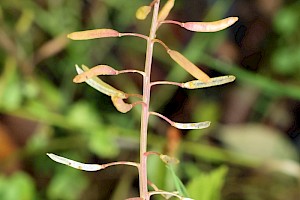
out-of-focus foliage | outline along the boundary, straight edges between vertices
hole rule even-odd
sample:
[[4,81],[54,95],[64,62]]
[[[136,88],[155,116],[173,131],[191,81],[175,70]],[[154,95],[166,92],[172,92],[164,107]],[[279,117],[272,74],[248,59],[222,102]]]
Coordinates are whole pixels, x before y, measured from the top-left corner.
[[[120,200],[136,194],[137,172],[126,167],[111,168],[97,173],[80,172],[55,163],[46,157],[46,152],[53,152],[82,162],[99,163],[118,160],[138,160],[139,112],[137,108],[125,115],[116,112],[109,98],[83,84],[75,85],[72,80],[75,73],[74,64],[93,66],[99,64],[108,64],[118,69],[127,68],[142,69],[144,59],[146,43],[134,38],[105,39],[89,41],[69,41],[65,36],[70,32],[98,28],[111,28],[124,32],[137,32],[148,34],[149,20],[139,21],[135,19],[135,10],[149,2],[137,0],[92,0],[86,1],[72,0],[1,0],[0,9],[0,200],[34,199],[87,200],[105,199]],[[299,57],[299,1],[273,1],[193,0],[185,1],[177,0],[169,18],[184,21],[215,20],[229,16],[239,16],[239,22],[227,31],[210,34],[195,34],[171,25],[162,26],[158,34],[172,49],[180,51],[210,75],[232,74],[237,77],[236,83],[211,89],[189,91],[168,86],[157,86],[153,88],[151,107],[176,121],[212,121],[211,128],[200,131],[178,132],[161,121],[150,118],[149,149],[177,157],[182,161],[174,170],[187,188],[188,193],[197,200],[219,199],[272,200],[299,199],[300,101]],[[174,64],[162,48],[156,47],[152,74],[153,80],[185,81],[191,79],[181,68]],[[172,191],[176,189],[172,176],[158,158],[149,157],[149,177],[158,187]],[[137,76],[122,75],[105,79],[117,88],[134,93],[141,91],[141,79]],[[259,129],[251,127],[254,122]]]

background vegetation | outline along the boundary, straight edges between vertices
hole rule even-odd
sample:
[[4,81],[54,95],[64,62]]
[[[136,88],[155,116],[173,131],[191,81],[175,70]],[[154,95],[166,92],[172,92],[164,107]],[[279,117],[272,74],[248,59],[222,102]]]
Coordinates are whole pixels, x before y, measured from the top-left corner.
[[[148,34],[150,20],[142,22],[135,19],[135,12],[138,7],[150,2],[137,0],[1,0],[0,7],[0,199],[5,200],[94,200],[105,199],[118,200],[133,196],[137,193],[137,171],[127,167],[113,167],[97,173],[82,172],[55,163],[46,156],[46,152],[52,152],[87,163],[104,163],[109,161],[138,159],[139,119],[140,109],[136,109],[125,115],[116,111],[108,97],[96,92],[85,84],[75,85],[72,80],[75,73],[74,64],[84,64],[91,66],[98,64],[108,64],[116,68],[142,68],[146,44],[135,38],[126,38],[73,42],[66,39],[66,34],[73,31],[98,28],[111,28],[124,32],[137,32]],[[182,122],[212,120],[212,127],[200,131],[178,132],[163,121],[151,119],[149,142],[149,149],[176,156],[182,161],[175,171],[186,186],[189,193],[200,198],[196,200],[241,200],[297,200],[300,194],[299,156],[300,148],[300,58],[299,36],[300,4],[298,0],[258,0],[254,1],[242,0],[177,0],[170,18],[182,21],[209,21],[231,16],[239,16],[240,20],[228,30],[212,34],[203,33],[195,34],[171,25],[163,26],[158,35],[173,49],[179,50],[211,76],[233,73],[237,78],[235,83],[203,90],[189,91],[171,86],[157,86],[153,89],[151,107],[173,120]],[[180,67],[176,66],[161,47],[157,46],[154,56],[153,80],[187,81],[191,79]],[[159,187],[174,191],[172,175],[159,160],[151,157],[149,176]],[[136,75],[123,75],[116,77],[109,77],[104,80],[124,91],[141,91],[141,79]]]

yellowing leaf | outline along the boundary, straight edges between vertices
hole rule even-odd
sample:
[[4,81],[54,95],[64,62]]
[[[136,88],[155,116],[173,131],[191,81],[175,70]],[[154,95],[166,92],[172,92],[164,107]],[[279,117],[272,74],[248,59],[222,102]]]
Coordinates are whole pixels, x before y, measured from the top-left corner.
[[152,7],[150,6],[143,6],[139,8],[138,9],[136,12],[136,18],[140,20],[144,20],[148,15],[151,11]]
[[169,14],[169,13],[173,7],[174,5],[175,0],[168,0],[159,13],[158,17],[158,21],[160,22],[165,20]]
[[208,82],[210,79],[210,77],[196,66],[181,54],[179,52],[172,50],[168,50],[168,52],[171,58],[182,67],[189,73],[193,76],[199,80],[203,81],[204,82]]
[[76,32],[70,33],[67,37],[73,40],[85,40],[101,38],[110,37],[119,37],[119,35],[120,33],[115,30],[111,29],[96,29],[92,30],[89,30]]

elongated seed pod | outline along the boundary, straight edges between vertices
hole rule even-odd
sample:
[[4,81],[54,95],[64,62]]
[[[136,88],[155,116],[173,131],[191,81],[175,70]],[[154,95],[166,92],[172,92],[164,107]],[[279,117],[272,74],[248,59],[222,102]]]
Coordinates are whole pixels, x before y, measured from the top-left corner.
[[184,83],[183,84],[183,88],[192,89],[196,89],[210,87],[225,84],[231,82],[233,82],[235,80],[235,76],[229,75],[225,76],[223,76],[211,78],[210,79],[208,82],[203,82],[199,80],[195,80]]
[[89,70],[77,75],[73,80],[73,82],[78,83],[80,83],[86,81],[86,80],[99,75],[116,75],[117,73],[117,71],[111,67],[107,65],[98,65],[90,69]]
[[182,23],[182,27],[183,27],[188,30],[198,32],[216,32],[227,28],[235,23],[238,19],[238,17],[229,17],[221,20],[210,22],[188,22]]
[[196,66],[190,61],[181,54],[178,52],[173,50],[169,50],[167,51],[171,58],[182,67],[189,73],[197,79],[202,81],[204,82],[208,82],[210,79],[210,77]]
[[59,156],[56,155],[51,153],[47,153],[47,154],[50,158],[56,162],[69,166],[73,168],[85,171],[98,171],[102,169],[104,168],[101,165],[97,164],[86,164],[75,161]]
[[101,38],[112,37],[119,37],[120,35],[121,34],[117,31],[112,29],[93,29],[95,30],[90,30],[74,32],[69,34],[68,35],[67,37],[73,40],[85,40]]
[[123,99],[116,96],[111,96],[111,99],[115,107],[118,111],[122,113],[126,113],[131,110],[133,106],[132,104],[128,104],[123,101]]
[[173,7],[175,2],[175,0],[168,0],[164,6],[162,8],[158,15],[158,21],[160,22],[166,19]]
[[[92,78],[86,80],[85,82],[92,87],[100,92],[109,96],[116,96],[123,99],[127,98],[126,94],[125,93],[121,91],[116,89],[108,84],[102,81],[100,78],[96,77],[92,77]],[[82,64],[83,71],[77,64],[76,66],[76,70],[78,74],[80,74],[84,72],[83,70],[88,71],[89,69],[87,66],[83,65]]]
[[142,20],[146,19],[146,18],[151,11],[152,7],[150,6],[141,6],[143,7],[139,7],[136,12],[136,18],[140,20]]
[[210,126],[210,122],[208,121],[204,121],[206,122],[192,123],[181,123],[175,122],[171,125],[179,129],[202,129],[206,128]]

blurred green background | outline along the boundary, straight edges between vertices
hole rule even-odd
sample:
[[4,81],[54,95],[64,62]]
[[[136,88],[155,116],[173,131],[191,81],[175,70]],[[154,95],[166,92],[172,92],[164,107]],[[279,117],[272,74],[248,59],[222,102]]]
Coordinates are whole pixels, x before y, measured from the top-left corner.
[[[94,90],[85,84],[75,85],[72,81],[75,74],[74,64],[93,66],[99,64],[107,64],[117,69],[132,68],[143,69],[146,43],[131,37],[85,41],[69,41],[65,35],[74,31],[98,28],[111,28],[123,32],[149,33],[150,18],[141,22],[135,19],[135,11],[139,6],[146,5],[149,1],[129,0],[0,0],[0,200],[7,200],[120,200],[138,195],[138,178],[136,169],[120,166],[93,173],[83,172],[55,163],[46,156],[47,151],[86,163],[103,163],[121,160],[138,161],[140,108],[135,108],[127,114],[117,112],[108,97]],[[166,122],[150,117],[149,149],[178,157],[181,161],[175,170],[191,196],[198,200],[295,200],[300,198],[300,170],[299,163],[300,141],[300,40],[299,36],[300,2],[295,0],[177,0],[172,13],[168,18],[180,21],[210,21],[236,15],[241,19],[228,30],[215,33],[192,33],[173,25],[163,25],[157,35],[171,48],[181,52],[212,77],[230,73],[238,77],[235,82],[227,85],[201,90],[185,90],[170,86],[157,86],[152,89],[151,108],[178,122],[212,121],[211,127],[204,130],[182,132],[171,128]],[[173,62],[162,47],[155,47],[152,80],[166,80],[182,82],[193,79]],[[149,157],[149,179],[160,188],[174,192],[177,186],[173,182],[174,177],[158,158]],[[113,77],[104,77],[105,81],[126,92],[141,93],[142,81],[138,75],[121,75]]]

